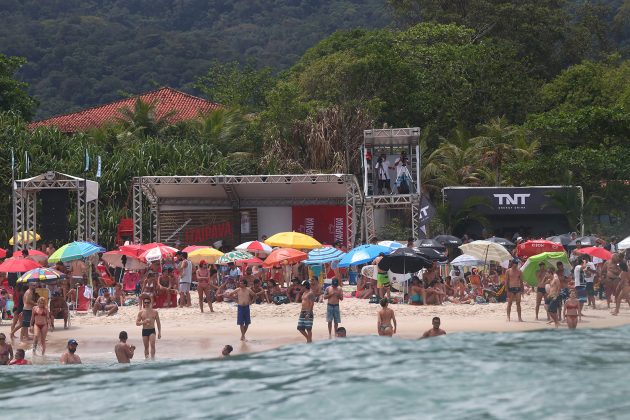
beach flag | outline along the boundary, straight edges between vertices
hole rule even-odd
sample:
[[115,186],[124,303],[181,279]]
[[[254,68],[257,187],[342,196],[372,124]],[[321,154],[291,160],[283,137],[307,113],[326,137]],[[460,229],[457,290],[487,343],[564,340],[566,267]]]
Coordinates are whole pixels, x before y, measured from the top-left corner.
[[25,174],[28,174],[30,169],[30,159],[27,151],[25,151]]
[[97,167],[96,178],[100,178],[101,176],[101,163],[102,165],[101,157],[99,154],[97,157]]
[[13,171],[15,168],[15,159],[14,150],[15,149],[11,148],[11,170]]
[[85,150],[84,165],[84,172],[88,172],[90,168],[90,159],[87,147]]

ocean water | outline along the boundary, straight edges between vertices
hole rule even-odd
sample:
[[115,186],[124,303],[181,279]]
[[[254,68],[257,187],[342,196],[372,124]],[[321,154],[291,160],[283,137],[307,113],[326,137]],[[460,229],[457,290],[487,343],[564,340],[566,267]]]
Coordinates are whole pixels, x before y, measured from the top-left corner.
[[315,419],[331,417],[346,419],[406,418],[413,419],[517,419],[630,418],[630,327],[612,329],[586,330],[554,330],[518,333],[462,333],[418,341],[372,337],[360,337],[289,346],[265,352],[222,359],[136,363],[129,366],[98,364],[79,366],[40,365],[0,368],[0,411],[2,418],[125,418],[168,419],[177,418],[266,419],[270,418]]

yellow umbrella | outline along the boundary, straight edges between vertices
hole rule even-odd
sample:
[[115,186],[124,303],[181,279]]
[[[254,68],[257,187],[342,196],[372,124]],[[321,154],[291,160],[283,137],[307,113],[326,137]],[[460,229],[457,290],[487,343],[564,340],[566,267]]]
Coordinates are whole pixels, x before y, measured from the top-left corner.
[[281,232],[270,237],[264,241],[267,245],[286,248],[301,249],[310,249],[321,248],[322,244],[310,236],[297,232]]
[[197,249],[188,253],[188,259],[195,264],[199,264],[201,260],[205,260],[207,263],[212,264],[220,257],[224,254],[223,253],[211,247],[206,247]]
[[40,235],[33,231],[21,231],[23,232],[19,232],[16,236],[9,239],[9,245],[14,245],[15,239],[20,244],[33,242],[32,241],[34,236],[36,241],[42,240],[41,239]]

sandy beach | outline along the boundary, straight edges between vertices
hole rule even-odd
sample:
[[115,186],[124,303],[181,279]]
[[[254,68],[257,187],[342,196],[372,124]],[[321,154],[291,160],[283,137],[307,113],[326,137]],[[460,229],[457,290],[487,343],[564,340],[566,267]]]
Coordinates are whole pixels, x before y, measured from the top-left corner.
[[[244,343],[239,340],[240,336],[236,322],[236,305],[231,303],[218,303],[214,305],[215,313],[199,313],[195,294],[192,308],[172,308],[159,310],[162,326],[162,339],[157,342],[157,359],[184,359],[217,357],[225,343],[234,346],[234,354],[262,351],[288,344],[305,342],[296,329],[296,323],[300,308],[299,304],[274,305],[270,304],[254,305],[251,310],[252,324],[247,334],[248,341]],[[523,307],[523,322],[516,322],[516,312],[513,306],[512,322],[506,322],[506,304],[424,306],[390,305],[395,310],[398,323],[397,338],[411,339],[418,338],[422,332],[430,328],[432,316],[439,316],[447,333],[468,332],[513,332],[554,328],[545,321],[535,321],[535,295],[524,296]],[[63,324],[56,321],[57,329],[48,336],[47,358],[36,357],[32,359],[34,363],[55,363],[62,352],[68,339],[73,338],[80,342],[78,353],[85,362],[108,362],[115,361],[113,350],[119,331],[126,330],[129,334],[129,343],[134,344],[139,348],[136,359],[143,360],[140,327],[134,326],[138,310],[137,306],[122,307],[118,313],[110,317],[102,315],[83,314],[73,315],[71,328],[67,330],[58,327]],[[342,325],[348,330],[348,336],[376,335],[376,314],[379,306],[363,300],[347,298],[341,303]],[[612,316],[605,306],[605,301],[597,301],[598,310],[585,309],[585,317],[577,328],[605,328],[630,324],[630,309],[624,305],[619,316]],[[329,339],[325,319],[326,303],[315,305],[315,319],[313,335],[315,341]],[[8,335],[9,327],[5,320],[0,329]],[[14,346],[29,349],[28,345],[14,341]],[[26,358],[31,358],[29,351]]]

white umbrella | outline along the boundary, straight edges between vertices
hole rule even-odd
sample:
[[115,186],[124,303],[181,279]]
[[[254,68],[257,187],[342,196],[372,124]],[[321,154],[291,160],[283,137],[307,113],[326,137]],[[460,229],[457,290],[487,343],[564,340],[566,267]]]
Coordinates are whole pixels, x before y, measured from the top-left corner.
[[[131,253],[124,252],[124,251],[115,250],[104,253],[101,258],[104,261],[111,266],[114,267],[124,268],[130,270],[139,270],[144,269],[148,266],[137,257]],[[124,257],[124,265],[123,262],[123,255]]]
[[152,262],[161,260],[166,258],[173,257],[178,251],[178,249],[164,245],[160,245],[155,247],[150,248],[144,252],[140,255],[140,259],[144,259],[148,262]]
[[377,275],[378,271],[376,265],[367,265],[361,268],[361,275],[368,278],[373,279],[377,279]]
[[399,248],[403,247],[404,245],[399,242],[394,241],[390,241],[386,240],[388,241],[382,241],[378,242],[378,245],[387,247],[393,250]]
[[255,254],[258,253],[270,254],[273,250],[271,246],[259,241],[250,241],[241,244],[235,247],[236,250],[240,250]]
[[466,254],[462,254],[454,259],[450,264],[454,266],[467,266],[465,267],[483,265],[484,261],[477,258],[471,255]]
[[629,249],[630,247],[630,236],[629,236],[617,244],[617,246],[618,250],[622,250]]
[[511,258],[513,256],[508,252],[506,248],[499,244],[488,241],[480,240],[458,246],[464,253],[474,257],[484,262],[491,261],[501,262]]

